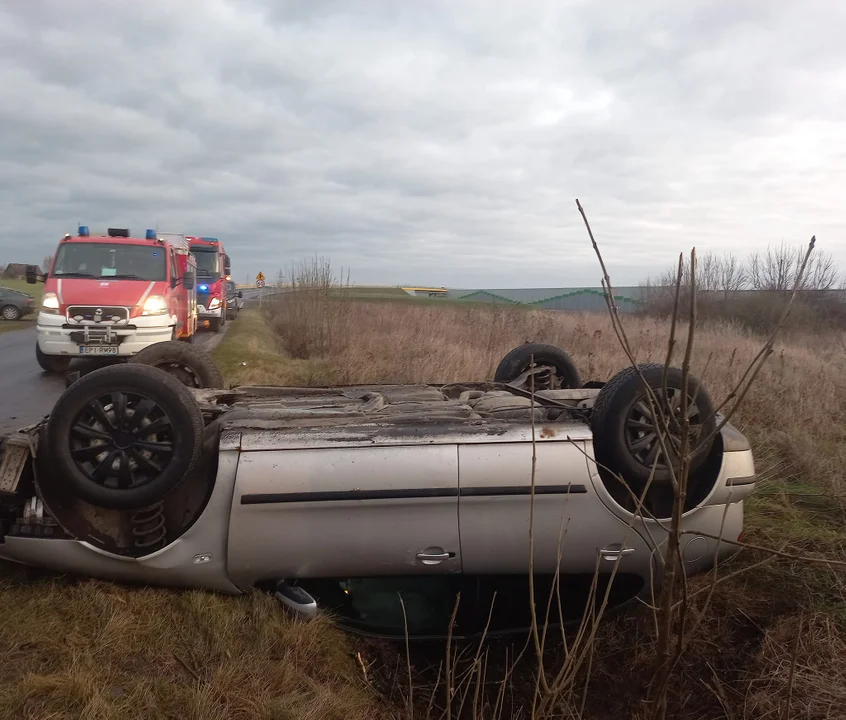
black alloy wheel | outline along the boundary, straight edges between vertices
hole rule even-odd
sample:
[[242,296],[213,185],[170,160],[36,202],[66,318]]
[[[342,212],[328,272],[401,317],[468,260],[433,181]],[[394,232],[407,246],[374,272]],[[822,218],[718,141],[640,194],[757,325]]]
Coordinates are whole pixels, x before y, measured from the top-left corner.
[[56,471],[80,498],[98,506],[111,509],[132,509],[156,502],[185,479],[197,463],[202,448],[204,427],[201,411],[189,389],[163,370],[140,365],[122,364],[99,369],[75,381],[58,400],[50,416],[48,427],[48,450]]

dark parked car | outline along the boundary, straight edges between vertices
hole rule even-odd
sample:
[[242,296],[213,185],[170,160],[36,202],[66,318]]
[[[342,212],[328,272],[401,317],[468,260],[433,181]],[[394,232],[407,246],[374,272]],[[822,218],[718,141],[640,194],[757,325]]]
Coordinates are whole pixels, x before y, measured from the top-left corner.
[[243,292],[236,289],[235,283],[231,281],[226,282],[227,304],[227,319],[235,319],[239,311],[243,305]]
[[35,301],[33,296],[26,293],[3,286],[0,286],[0,319],[12,321],[21,319],[27,315],[33,313],[36,309]]

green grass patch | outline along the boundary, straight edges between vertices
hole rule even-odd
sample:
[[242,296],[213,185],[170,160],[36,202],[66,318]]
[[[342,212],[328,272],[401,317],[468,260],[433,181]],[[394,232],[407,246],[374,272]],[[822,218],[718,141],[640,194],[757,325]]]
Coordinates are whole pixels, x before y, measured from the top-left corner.
[[33,315],[17,321],[10,321],[0,320],[0,334],[7,332],[24,330],[35,326],[36,315]]
[[277,337],[266,322],[262,311],[258,307],[241,310],[236,320],[230,322],[226,333],[220,343],[212,352],[212,356],[223,374],[226,381],[230,386],[245,385],[274,385],[303,386],[332,384],[335,375],[328,362],[316,359],[300,360],[292,359],[282,352]]
[[346,296],[352,299],[369,298],[408,298],[412,297],[399,287],[383,286],[353,286],[345,289]]
[[32,295],[39,303],[42,296],[44,287],[44,283],[28,284],[24,279],[0,278],[0,286],[5,287]]

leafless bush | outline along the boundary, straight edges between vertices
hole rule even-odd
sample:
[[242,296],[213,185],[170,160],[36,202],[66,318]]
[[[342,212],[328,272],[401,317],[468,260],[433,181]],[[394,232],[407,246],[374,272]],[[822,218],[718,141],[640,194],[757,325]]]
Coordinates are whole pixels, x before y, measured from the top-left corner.
[[[650,686],[650,716],[656,720],[667,718],[671,679],[689,643],[687,633],[698,627],[706,615],[704,608],[695,619],[689,618],[690,596],[686,579],[683,583],[684,565],[680,549],[681,525],[692,451],[687,414],[687,390],[691,369],[690,364],[697,326],[697,288],[696,249],[691,252],[688,268],[689,295],[685,309],[690,316],[682,364],[682,385],[680,417],[682,426],[680,443],[671,428],[674,412],[663,404],[665,394],[652,390],[641,374],[641,379],[654,417],[659,420],[661,452],[667,458],[667,448],[672,446],[679,460],[670,464],[674,503],[666,550],[660,557],[664,567],[664,578],[656,610],[655,673]],[[807,274],[812,267],[820,271],[811,281],[824,280],[829,265],[817,261],[812,263],[815,240],[813,236],[806,250],[793,261],[792,288],[786,287],[786,300],[774,329],[725,400],[715,405],[716,411],[724,414],[717,426],[717,431],[730,420],[744,401],[774,349],[775,338],[784,326],[797,295],[808,287]],[[584,211],[577,199],[576,204],[581,214],[603,272],[603,282],[608,308],[618,340],[632,366],[638,368],[636,358],[631,349],[625,327],[614,305],[611,281]],[[685,259],[680,256],[676,278],[674,303],[665,369],[671,366],[674,350],[674,330],[679,320],[682,307],[680,303],[685,274]],[[786,700],[779,704],[780,717],[789,718],[801,630],[801,626],[795,629],[790,666],[786,684]],[[782,550],[757,546],[753,548],[773,556],[792,557]],[[718,580],[715,567],[706,602],[706,609]],[[832,558],[822,561],[842,570],[846,562]],[[794,560],[817,563],[820,558],[793,556]],[[692,443],[702,442],[697,437]]]
[[[796,290],[791,316],[784,329],[821,330],[831,328],[846,329],[846,294],[837,290],[839,272],[831,254],[815,254],[809,259],[800,283],[796,284],[804,257],[803,249],[782,244],[778,247],[752,253],[745,264],[732,254],[718,256],[710,252],[698,259],[694,279],[687,261],[683,262],[679,300],[680,307],[686,315],[691,301],[691,288],[696,286],[698,317],[703,321],[724,320],[737,322],[756,332],[769,333],[776,327],[787,295]],[[669,319],[675,305],[676,269],[670,269],[641,283],[643,311],[647,314]]]
[[343,271],[336,277],[329,260],[316,256],[312,259],[293,264],[287,274],[280,271],[278,290],[287,287],[286,291],[277,293],[268,307],[268,318],[281,340],[284,348],[291,357],[300,359],[319,357],[341,353],[347,348],[351,334],[349,321],[350,307],[345,300],[350,287],[349,278],[344,279]]
[[755,252],[750,256],[748,270],[750,284],[752,289],[783,293],[788,293],[798,287],[799,291],[810,291],[830,290],[836,288],[841,276],[831,254],[817,253],[809,259],[807,267],[801,273],[804,256],[803,248],[787,245],[782,242],[778,247],[769,246],[765,252]]

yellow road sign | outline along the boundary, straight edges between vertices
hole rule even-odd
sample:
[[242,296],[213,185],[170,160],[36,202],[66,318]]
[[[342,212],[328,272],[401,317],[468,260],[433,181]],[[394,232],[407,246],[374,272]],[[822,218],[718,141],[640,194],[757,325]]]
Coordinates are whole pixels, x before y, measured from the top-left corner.
[[256,279],[258,281],[263,281],[265,278],[264,274],[261,271],[257,274]]

